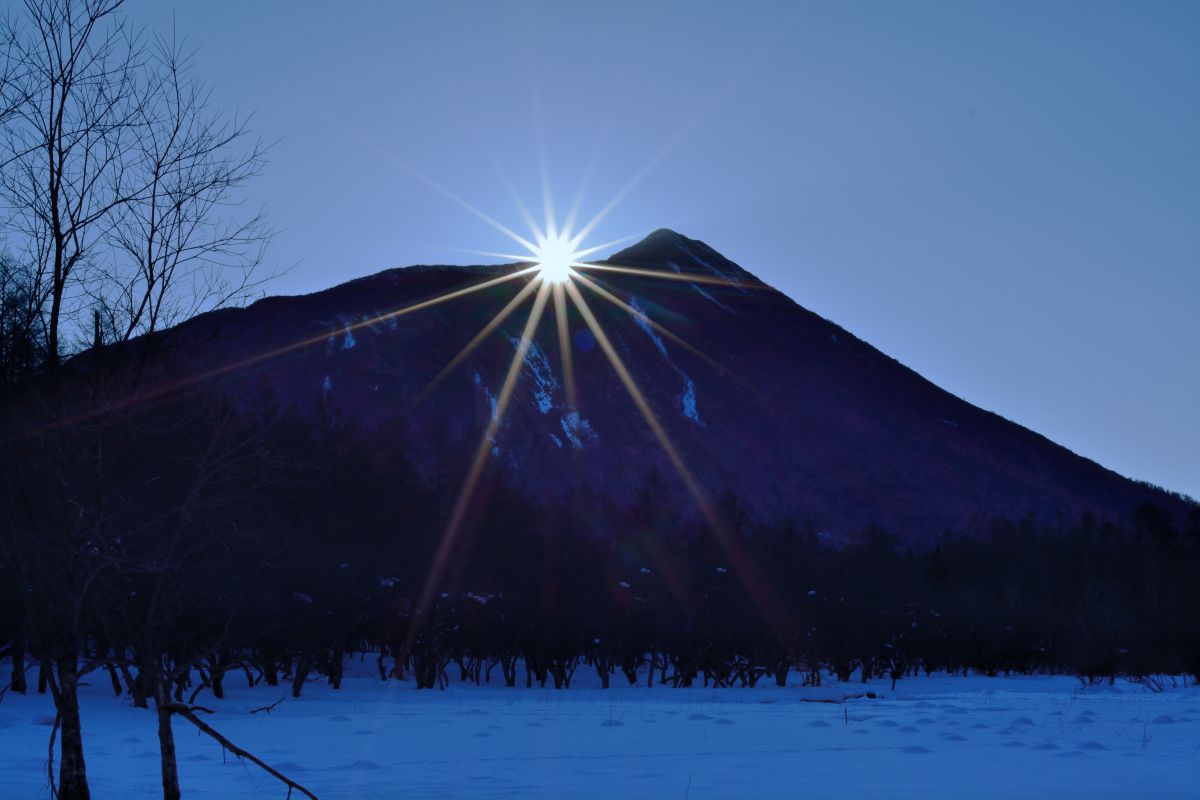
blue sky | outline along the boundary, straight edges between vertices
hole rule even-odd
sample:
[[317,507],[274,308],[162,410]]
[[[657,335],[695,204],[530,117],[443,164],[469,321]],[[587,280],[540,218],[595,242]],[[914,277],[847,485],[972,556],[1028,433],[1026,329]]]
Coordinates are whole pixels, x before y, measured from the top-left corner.
[[586,177],[582,216],[593,214],[650,164],[651,168],[589,238],[595,243],[663,226],[703,240],[812,310],[833,320],[967,400],[1008,417],[1124,474],[1200,495],[1200,3],[1009,2],[741,3],[665,2],[275,2],[130,0],[129,16],[152,29],[176,28],[200,49],[197,64],[221,107],[254,113],[253,128],[275,144],[266,174],[248,192],[283,230],[270,254],[271,266],[292,268],[270,291],[304,293],[396,265],[487,261],[454,248],[512,251],[505,238],[397,165],[409,165],[512,227],[522,223],[506,181],[532,206],[540,201],[539,152],[544,152],[557,205],[564,210]]

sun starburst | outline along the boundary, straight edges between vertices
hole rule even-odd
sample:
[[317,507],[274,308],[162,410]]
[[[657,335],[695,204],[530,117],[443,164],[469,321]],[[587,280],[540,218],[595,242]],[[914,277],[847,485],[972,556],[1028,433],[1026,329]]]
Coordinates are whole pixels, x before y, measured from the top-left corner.
[[[725,530],[683,456],[673,444],[630,370],[625,366],[585,300],[580,287],[631,315],[665,338],[700,356],[724,378],[731,374],[710,357],[633,306],[599,281],[601,274],[734,287],[740,290],[763,287],[710,274],[659,270],[608,261],[596,263],[583,260],[642,236],[648,231],[597,244],[583,244],[602,221],[691,127],[691,121],[593,217],[579,227],[574,227],[582,190],[560,228],[556,220],[543,151],[542,164],[543,222],[540,226],[518,197],[517,207],[530,232],[523,236],[401,160],[392,153],[355,135],[367,146],[518,245],[524,254],[470,250],[475,253],[517,262],[514,271],[384,315],[379,318],[399,316],[524,276],[526,283],[408,404],[409,410],[431,394],[435,387],[532,297],[533,304],[495,406],[470,465],[410,620],[406,646],[411,647],[434,606],[432,601],[446,573],[449,559],[459,543],[468,507],[489,460],[507,408],[547,303],[553,303],[567,412],[578,415],[569,313],[582,319],[602,349],[635,406],[728,557],[739,578],[778,633],[783,617],[752,562],[741,555],[738,545]],[[283,350],[306,346],[312,342],[303,340]],[[593,279],[583,273],[595,272]],[[364,320],[362,326],[377,320]]]
[[[582,241],[598,222],[595,217],[577,231],[572,231],[575,209],[561,228],[556,223],[553,207],[544,183],[545,226],[539,226],[527,212],[522,214],[531,230],[523,237],[445,190],[448,195],[528,251],[528,255],[484,253],[520,262],[513,274],[525,274],[527,282],[439,372],[412,402],[419,402],[532,297],[533,303],[491,414],[468,469],[414,609],[408,637],[410,647],[429,614],[452,555],[459,549],[466,513],[495,447],[501,426],[548,302],[552,302],[567,412],[578,413],[569,316],[574,315],[592,335],[702,517],[714,531],[743,581],[761,588],[762,583],[747,559],[738,557],[737,548],[725,532],[702,487],[671,438],[585,298],[581,288],[644,322],[655,332],[702,358],[724,376],[729,373],[711,358],[678,335],[648,317],[597,280],[601,273],[746,287],[742,284],[719,276],[691,273],[683,274],[609,262],[589,263],[583,259],[643,235],[636,235],[589,246]],[[771,607],[770,598],[761,596],[760,588],[751,588],[761,607]],[[583,273],[594,270],[598,273],[592,279]]]
[[553,233],[546,235],[538,233],[535,237],[536,245],[533,254],[539,275],[551,284],[560,284],[569,281],[573,273],[573,269],[583,256],[575,250],[571,237],[565,234]]

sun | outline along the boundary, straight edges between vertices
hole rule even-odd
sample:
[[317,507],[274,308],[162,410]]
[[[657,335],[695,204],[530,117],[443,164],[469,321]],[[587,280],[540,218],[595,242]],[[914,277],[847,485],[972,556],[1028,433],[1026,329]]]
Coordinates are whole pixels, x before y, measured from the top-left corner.
[[561,284],[569,281],[573,273],[572,268],[583,254],[576,251],[572,240],[568,235],[560,233],[537,236],[534,251],[534,259],[540,276],[549,283]]

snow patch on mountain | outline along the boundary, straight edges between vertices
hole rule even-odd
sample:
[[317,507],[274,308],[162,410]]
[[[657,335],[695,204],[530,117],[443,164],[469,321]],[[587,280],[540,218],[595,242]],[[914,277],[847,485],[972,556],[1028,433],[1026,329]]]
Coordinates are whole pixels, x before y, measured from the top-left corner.
[[[552,393],[560,387],[546,355],[536,342],[530,341],[524,356],[524,363],[535,384],[533,395],[539,411],[543,414],[547,414],[553,408]],[[520,338],[509,337],[515,349],[520,350],[521,342]]]
[[498,404],[496,396],[492,393],[490,389],[483,381],[478,371],[473,372],[473,382],[482,392],[489,405],[491,416],[493,421],[498,421]]
[[694,382],[685,375],[684,377],[686,382],[684,391],[680,397],[684,415],[701,426],[706,426],[699,414],[696,403],[696,394]]
[[[736,313],[718,300],[710,293],[703,288],[689,281],[688,286],[710,302],[731,313]],[[677,274],[683,274],[682,270],[676,262],[668,260],[667,265]]]
[[661,337],[657,335],[650,324],[648,317],[644,309],[640,304],[637,298],[633,297],[630,304],[634,312],[633,317],[635,322],[646,334],[653,342],[663,357],[670,363],[670,359]]
[[[498,402],[496,397],[487,385],[482,379],[478,371],[473,372],[473,382],[482,392],[489,406],[492,421],[498,424],[499,420],[498,411]],[[492,444],[490,454],[493,458],[500,456],[500,449],[494,435],[487,440]]]
[[[363,323],[373,328],[372,320],[364,314],[361,318],[362,322],[358,323],[338,313],[335,323],[331,323],[331,328],[340,324],[341,345],[339,349],[344,351],[352,349],[358,344],[353,330]],[[339,332],[335,331],[329,334],[326,345],[326,355],[330,355],[336,349]]]
[[739,291],[743,293],[747,291],[735,274],[721,270],[705,260],[696,255],[686,243],[681,240],[677,242],[679,247],[692,261],[712,274],[729,282]]
[[360,325],[364,326],[373,332],[379,334],[381,326],[390,323],[389,327],[395,330],[395,321],[394,317],[387,317],[385,320],[385,315],[376,308],[370,315],[366,314],[362,314],[360,320]]
[[598,437],[587,420],[582,418],[576,410],[563,415],[560,419],[561,426],[565,436],[574,448],[581,449],[586,443],[596,441]]
[[702,427],[706,426],[698,411],[696,390],[694,382],[687,373],[675,364],[670,357],[662,339],[654,330],[644,308],[640,303],[637,297],[632,297],[630,303],[633,313],[633,318],[638,327],[650,338],[666,362],[684,382],[683,390],[677,397],[685,417]]

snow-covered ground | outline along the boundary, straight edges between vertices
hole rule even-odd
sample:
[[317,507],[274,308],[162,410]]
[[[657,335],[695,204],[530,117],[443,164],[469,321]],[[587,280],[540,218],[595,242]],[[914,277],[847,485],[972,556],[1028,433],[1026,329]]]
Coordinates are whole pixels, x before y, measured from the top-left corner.
[[[1157,694],[1127,683],[1085,690],[1067,677],[962,678],[940,676],[902,680],[894,693],[884,680],[867,687],[883,696],[833,705],[800,701],[861,691],[861,684],[751,689],[594,688],[582,666],[570,691],[469,686],[454,683],[445,691],[415,691],[410,683],[379,683],[359,664],[340,692],[312,682],[299,700],[286,699],[269,715],[248,713],[285,695],[283,688],[247,688],[239,675],[230,675],[226,701],[198,700],[218,710],[207,722],[326,799],[335,798],[702,798],[1189,798],[1200,798],[1200,688],[1177,689]],[[106,676],[93,674],[82,701],[86,749],[93,796],[99,800],[161,796],[154,715],[112,696]],[[45,798],[44,760],[52,713],[47,697],[9,695],[0,704],[0,799]],[[220,747],[179,718],[175,724],[185,798],[284,798],[284,788],[253,765],[223,758]]]

